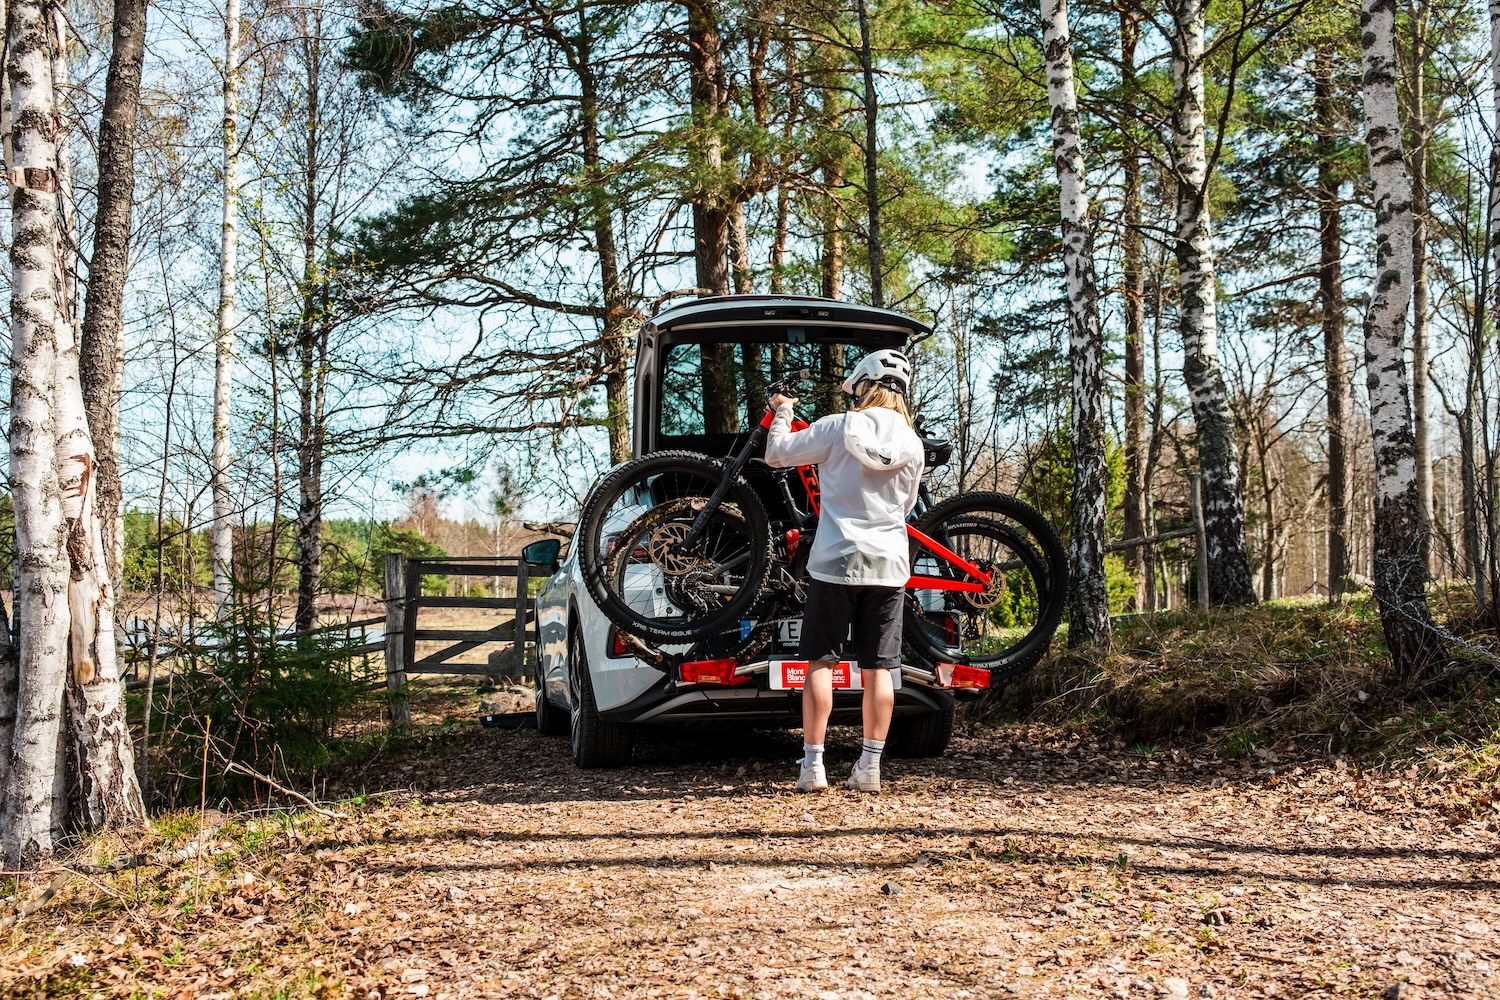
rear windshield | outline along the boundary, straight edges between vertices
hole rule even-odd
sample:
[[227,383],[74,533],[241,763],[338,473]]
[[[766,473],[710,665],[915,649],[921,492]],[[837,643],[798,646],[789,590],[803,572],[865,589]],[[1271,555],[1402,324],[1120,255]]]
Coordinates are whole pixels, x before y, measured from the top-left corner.
[[704,344],[686,343],[669,346],[663,368],[659,433],[667,438],[740,433],[759,423],[767,404],[766,385],[806,368],[811,374],[797,407],[797,416],[810,420],[845,409],[845,397],[840,387],[848,369],[870,349],[853,343]]

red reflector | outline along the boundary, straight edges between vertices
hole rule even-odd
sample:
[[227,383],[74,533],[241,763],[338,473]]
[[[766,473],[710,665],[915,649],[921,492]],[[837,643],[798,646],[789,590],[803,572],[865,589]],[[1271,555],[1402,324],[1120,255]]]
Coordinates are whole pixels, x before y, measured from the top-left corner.
[[623,658],[631,655],[631,651],[616,628],[612,625],[609,630],[609,657],[614,658]]
[[751,676],[736,677],[737,660],[732,659],[723,659],[683,662],[680,667],[680,675],[683,683],[696,684],[712,684],[732,686],[748,683],[752,680]]
[[936,670],[939,686],[944,687],[962,689],[987,689],[990,685],[990,670],[963,664],[947,663],[937,663]]

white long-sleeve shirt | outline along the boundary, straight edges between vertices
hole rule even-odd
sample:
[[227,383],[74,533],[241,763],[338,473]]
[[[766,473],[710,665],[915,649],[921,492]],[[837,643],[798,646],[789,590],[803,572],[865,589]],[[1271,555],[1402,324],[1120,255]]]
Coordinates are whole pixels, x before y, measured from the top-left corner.
[[925,456],[920,439],[900,414],[883,406],[825,416],[802,431],[790,431],[792,408],[788,402],[777,410],[768,432],[766,463],[776,467],[817,465],[821,500],[819,523],[808,564],[809,576],[820,581],[849,585],[903,587],[910,575],[909,543],[903,522],[916,503]]

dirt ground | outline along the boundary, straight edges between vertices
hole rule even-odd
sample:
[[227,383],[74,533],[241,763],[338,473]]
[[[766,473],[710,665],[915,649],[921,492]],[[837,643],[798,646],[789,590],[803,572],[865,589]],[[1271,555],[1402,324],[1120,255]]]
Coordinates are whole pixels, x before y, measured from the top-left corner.
[[[369,787],[393,790],[331,805],[341,816],[179,817],[177,832],[159,830],[145,866],[46,872],[14,886],[0,938],[0,989],[10,996],[697,997],[1500,997],[1500,810],[1484,794],[1392,773],[1362,773],[1342,761],[1300,762],[1262,753],[1246,761],[1198,761],[1183,752],[1142,752],[1062,730],[1019,726],[959,737],[944,759],[886,762],[886,794],[794,794],[796,733],[647,741],[627,770],[577,772],[562,739],[477,727],[385,760]],[[829,750],[838,777],[858,751],[853,734],[841,733]]]

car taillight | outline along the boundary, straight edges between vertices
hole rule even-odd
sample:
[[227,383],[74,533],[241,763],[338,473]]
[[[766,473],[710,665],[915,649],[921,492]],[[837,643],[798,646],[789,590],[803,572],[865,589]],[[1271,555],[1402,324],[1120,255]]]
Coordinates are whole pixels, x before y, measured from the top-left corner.
[[990,670],[965,664],[947,663],[937,663],[936,674],[940,687],[960,689],[987,689],[990,685]]
[[959,631],[958,616],[953,614],[941,614],[940,618],[945,643],[949,645],[956,645],[959,641]]
[[733,686],[749,683],[754,679],[749,675],[736,677],[737,660],[731,658],[685,662],[680,665],[679,672],[682,682],[689,684],[711,684]]
[[623,658],[632,655],[631,651],[618,631],[615,626],[611,625],[608,634],[608,655],[612,658]]

